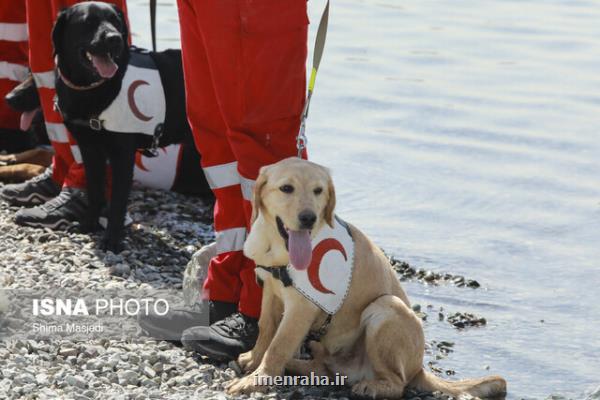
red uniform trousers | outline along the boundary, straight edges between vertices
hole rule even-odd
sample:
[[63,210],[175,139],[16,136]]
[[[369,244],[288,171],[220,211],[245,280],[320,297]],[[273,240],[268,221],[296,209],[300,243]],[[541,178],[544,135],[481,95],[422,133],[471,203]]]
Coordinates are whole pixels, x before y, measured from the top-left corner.
[[20,115],[10,109],[3,99],[6,94],[27,77],[28,71],[28,63],[27,56],[28,50],[27,38],[28,40],[25,10],[25,0],[18,0],[14,1],[4,1],[0,2],[0,128],[9,129],[19,129],[19,121]]
[[[79,2],[78,0],[26,0],[27,8],[27,21],[29,32],[29,62],[39,93],[47,129],[48,135],[55,152],[53,163],[53,178],[60,185],[85,189],[85,173],[79,148],[73,138],[64,125],[60,113],[55,110],[53,101],[55,93],[54,57],[51,36],[52,27],[58,13],[62,9]],[[125,0],[105,0],[116,5],[126,11]]]
[[202,156],[202,167],[216,197],[214,219],[218,256],[211,261],[204,289],[207,299],[238,303],[240,312],[256,318],[260,313],[261,291],[256,283],[253,262],[243,256],[242,249],[250,225],[252,188],[261,166],[267,165],[296,154],[296,137],[305,100],[308,16],[306,0],[178,0],[188,115],[198,149]]

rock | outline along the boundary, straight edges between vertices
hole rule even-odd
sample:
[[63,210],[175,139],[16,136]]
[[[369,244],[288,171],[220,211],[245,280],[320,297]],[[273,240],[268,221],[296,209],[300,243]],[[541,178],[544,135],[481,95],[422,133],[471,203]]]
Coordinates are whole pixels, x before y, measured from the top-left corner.
[[88,265],[89,268],[99,269],[105,267],[105,264],[102,262],[98,260],[97,260],[90,262]]
[[77,353],[77,349],[70,347],[61,347],[58,353],[58,355],[59,355],[66,358],[72,356],[77,356],[78,352]]
[[211,243],[211,244],[204,246],[193,255],[192,258],[187,265],[184,272],[183,287],[184,301],[189,307],[200,299],[202,286],[207,276],[208,270],[208,265],[211,259],[217,255],[216,243]]
[[37,389],[37,385],[33,383],[31,383],[24,385],[20,390],[21,394],[25,395],[28,394],[32,393],[33,391]]
[[487,323],[486,318],[478,317],[472,314],[466,313],[462,313],[458,312],[447,317],[447,321],[457,328],[462,329],[466,327],[470,327],[486,325]]
[[35,382],[39,385],[43,386],[47,384],[48,384],[49,380],[48,379],[48,375],[44,373],[40,373],[35,376]]
[[119,276],[124,277],[128,276],[131,272],[131,268],[130,268],[129,264],[123,263],[119,263],[110,268],[110,274],[114,276]]
[[137,354],[131,354],[130,356],[129,354],[128,360],[130,363],[136,365],[140,363],[141,359]]
[[464,277],[460,276],[456,276],[451,280],[457,285],[465,284],[464,283]]
[[184,379],[190,384],[200,380],[203,378],[201,374],[196,370],[190,370],[192,371],[187,371],[183,376]]
[[391,265],[398,274],[401,281],[408,280],[417,280],[426,284],[437,285],[444,281],[449,281],[457,286],[462,287],[466,286],[472,288],[477,288],[481,286],[476,280],[467,280],[462,276],[456,276],[446,273],[439,273],[429,270],[429,271],[422,269],[416,269],[412,267],[407,263],[396,259],[392,256],[389,260]]
[[106,373],[106,378],[109,383],[119,383],[119,378],[117,374],[115,373],[108,373],[107,375]]
[[109,251],[110,252],[107,252],[104,258],[104,262],[109,265],[121,263],[123,262],[123,255],[116,255],[113,253]]
[[142,367],[142,371],[144,375],[145,375],[149,378],[153,378],[156,377],[156,371],[149,366],[147,365],[146,365]]
[[82,389],[87,389],[88,385],[87,381],[83,378],[80,376],[69,375],[66,379],[66,383],[70,386],[76,387]]
[[172,345],[165,341],[161,341],[158,345],[158,349],[162,351],[170,349],[172,346]]
[[428,320],[427,319],[427,314],[423,312],[417,312],[415,313],[417,317],[424,321]]
[[477,281],[473,280],[468,280],[466,284],[467,287],[474,288],[479,288],[480,286],[480,285]]
[[14,357],[14,361],[17,365],[18,364],[22,365],[27,363],[27,359],[22,355],[18,355]]
[[161,373],[163,372],[163,368],[164,364],[161,362],[156,362],[152,367],[155,372],[157,373]]
[[126,371],[120,371],[117,373],[118,381],[120,385],[137,385],[139,381],[139,375],[137,372],[129,370],[124,370]]
[[97,357],[97,356],[105,351],[103,347],[99,346],[86,346],[82,352],[81,354],[85,356],[87,358],[92,358]]
[[33,374],[27,373],[22,373],[24,374],[20,374],[15,380],[15,383],[19,385],[23,385],[32,383],[36,383],[36,380]]
[[111,368],[115,368],[121,360],[119,354],[113,354],[107,360],[105,365]]
[[93,360],[89,360],[85,365],[85,369],[88,370],[101,370],[103,366],[103,363],[100,361],[95,359]]
[[141,358],[145,361],[150,364],[154,364],[159,361],[159,356],[157,352],[153,351],[149,352],[144,352],[141,354]]
[[156,387],[160,386],[154,381],[146,377],[145,377],[143,378],[142,379],[140,383],[142,387]]
[[243,374],[243,370],[242,372],[241,368],[237,362],[238,361],[231,361],[228,363],[228,367],[232,369],[238,377],[242,376]]

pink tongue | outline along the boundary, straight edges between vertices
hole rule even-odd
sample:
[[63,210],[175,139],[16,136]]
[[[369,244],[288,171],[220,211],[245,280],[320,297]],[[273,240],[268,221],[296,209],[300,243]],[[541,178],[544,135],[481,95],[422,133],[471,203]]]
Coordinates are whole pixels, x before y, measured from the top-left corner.
[[20,120],[20,129],[23,131],[27,131],[30,127],[35,116],[38,110],[36,109],[37,110],[23,112],[21,115]]
[[289,229],[288,233],[289,237],[288,242],[288,246],[290,262],[293,267],[299,270],[305,270],[310,264],[312,257],[312,249],[310,235],[308,230],[293,231]]
[[108,79],[113,77],[118,69],[118,66],[114,62],[109,56],[98,56],[92,55],[92,62],[101,77]]

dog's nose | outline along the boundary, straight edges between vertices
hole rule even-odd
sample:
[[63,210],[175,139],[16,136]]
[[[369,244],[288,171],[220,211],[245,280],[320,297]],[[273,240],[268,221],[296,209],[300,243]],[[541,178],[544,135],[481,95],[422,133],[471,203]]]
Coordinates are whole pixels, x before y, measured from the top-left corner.
[[300,222],[300,225],[301,229],[312,229],[317,219],[316,215],[313,211],[309,210],[303,210],[298,216],[298,218]]
[[122,40],[121,35],[117,32],[110,32],[105,35],[105,40],[106,44],[110,47],[118,47],[122,45]]

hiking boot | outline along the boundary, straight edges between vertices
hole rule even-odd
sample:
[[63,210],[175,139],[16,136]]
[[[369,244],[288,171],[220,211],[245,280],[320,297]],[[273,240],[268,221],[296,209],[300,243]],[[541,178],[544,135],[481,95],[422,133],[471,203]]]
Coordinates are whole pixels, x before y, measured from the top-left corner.
[[229,303],[218,301],[204,301],[195,303],[192,307],[169,310],[168,314],[162,315],[151,313],[145,315],[139,314],[138,325],[151,336],[158,339],[174,341],[180,341],[183,332],[190,327],[201,326],[209,326],[211,321],[216,321],[221,320],[237,311],[237,305],[233,303]]
[[239,312],[236,312],[228,317],[214,323],[208,327],[202,326],[198,326],[187,329],[182,334],[181,341],[186,348],[220,362],[225,362],[237,359],[238,355],[252,349],[256,342],[258,335],[258,320],[247,316]]
[[15,215],[15,223],[19,225],[44,228],[48,228],[58,230],[65,230],[72,226],[74,222],[80,221],[83,217],[87,208],[87,203],[85,193],[83,190],[72,188],[64,188],[58,196],[39,206],[31,208],[19,210]]
[[60,187],[52,178],[52,168],[47,168],[43,173],[25,182],[17,184],[12,184],[4,186],[0,192],[0,197],[12,205],[31,207],[42,204],[55,197],[60,193]]

